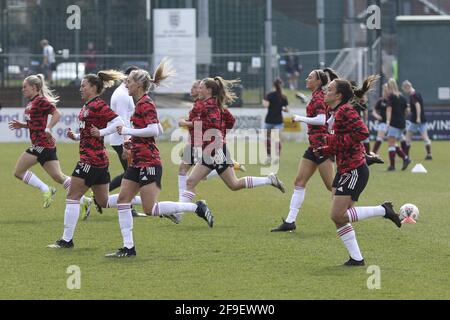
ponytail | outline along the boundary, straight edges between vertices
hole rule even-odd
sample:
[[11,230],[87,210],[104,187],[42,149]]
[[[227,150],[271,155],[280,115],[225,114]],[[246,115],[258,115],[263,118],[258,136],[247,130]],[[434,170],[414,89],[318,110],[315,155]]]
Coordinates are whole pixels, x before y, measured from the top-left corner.
[[226,80],[219,76],[212,78],[208,78],[203,81],[206,87],[212,89],[212,96],[217,98],[219,108],[222,108],[236,101],[237,97],[235,93],[232,90],[233,87],[240,83],[239,79],[230,80]]
[[39,94],[46,98],[52,105],[56,106],[59,101],[60,101],[60,97],[56,95],[56,93],[48,87],[48,86],[43,75],[41,74],[37,74],[39,75],[33,75],[26,78],[25,80],[29,85],[37,87]]
[[282,87],[283,83],[281,79],[280,78],[276,78],[274,82],[274,86],[277,94],[280,99],[282,99],[286,97],[283,92]]
[[86,75],[84,78],[86,80],[93,86],[97,87],[97,94],[102,94],[105,90],[106,89],[112,87],[116,83],[114,82],[123,80],[125,77],[123,73],[115,70],[103,70],[105,71],[100,71],[96,74],[98,75],[90,74]]
[[336,93],[340,93],[342,96],[341,103],[346,103],[355,97],[359,99],[363,98],[366,93],[370,90],[373,85],[380,77],[377,75],[372,75],[365,79],[363,85],[359,88],[355,88],[348,80],[342,79],[335,79],[334,81],[336,84]]
[[354,94],[356,97],[360,99],[364,97],[364,96],[372,87],[375,82],[379,80],[380,76],[378,75],[370,75],[369,77],[364,80],[362,87],[358,88],[353,88]]
[[336,73],[336,71],[329,67],[323,69],[323,71],[326,75],[328,79],[328,82],[330,82],[336,79],[337,79],[341,77]]
[[176,73],[172,66],[171,61],[167,58],[163,58],[162,60],[155,71],[152,81],[154,85],[159,86],[165,80],[170,77],[175,75]]
[[148,93],[149,91],[153,90],[154,86],[160,86],[163,81],[172,76],[176,74],[172,66],[170,61],[168,59],[164,58],[160,63],[155,71],[153,78],[148,71],[141,69],[131,71],[130,76],[132,80],[143,85],[144,92]]

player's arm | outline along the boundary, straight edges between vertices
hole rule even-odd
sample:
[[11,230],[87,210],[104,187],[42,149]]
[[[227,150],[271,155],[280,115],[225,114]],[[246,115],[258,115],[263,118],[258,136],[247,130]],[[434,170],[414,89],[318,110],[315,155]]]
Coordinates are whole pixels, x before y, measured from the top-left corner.
[[157,137],[163,133],[164,131],[160,123],[152,123],[154,124],[149,124],[146,128],[140,129],[134,129],[125,127],[121,127],[121,126],[117,127],[117,132],[122,135],[128,135],[138,137],[146,138],[153,137]]
[[392,106],[387,106],[386,111],[386,122],[389,127],[390,125],[392,114]]
[[379,121],[383,120],[382,119],[381,115],[378,113],[377,108],[374,108],[372,111],[372,113],[373,117]]
[[55,108],[53,112],[51,114],[51,119],[46,128],[45,131],[47,138],[50,139],[52,138],[52,130],[54,127],[59,121],[61,117],[61,112],[57,109]]
[[284,105],[282,107],[282,111],[288,113],[289,113],[289,103],[287,98],[285,99],[284,100]]
[[364,123],[368,123],[369,121],[369,113],[368,109],[365,109],[363,113],[364,120],[363,118]]
[[268,108],[270,105],[269,98],[268,100],[268,95],[267,95],[262,99],[262,103],[263,107]]
[[95,137],[103,137],[112,134],[116,132],[118,127],[124,126],[124,122],[120,116],[117,116],[108,123],[107,127],[103,129],[99,129],[93,126],[91,129],[91,135]]
[[22,122],[15,120],[13,120],[9,122],[9,129],[12,130],[20,129],[24,128],[28,128],[28,126],[26,122]]
[[294,115],[292,118],[292,121],[295,122],[303,122],[307,124],[313,125],[317,125],[317,126],[321,125],[325,125],[326,121],[326,115],[324,114],[320,114],[314,117],[307,117],[298,115]]
[[234,126],[236,121],[235,118],[228,109],[224,109],[225,123],[226,129],[232,129]]
[[416,122],[419,123],[421,123],[421,107],[419,102],[415,102],[415,106],[417,114]]
[[67,131],[67,135],[69,139],[76,141],[80,141],[80,134],[77,134],[72,131],[70,127]]
[[181,119],[178,124],[179,124],[180,127],[191,128],[193,128],[194,125],[192,121],[184,120],[186,119]]
[[306,117],[293,114],[292,121],[295,122],[303,122],[310,125],[325,125],[326,123],[326,108],[322,100],[314,100],[314,98],[311,102],[314,106],[314,108],[316,116],[312,117]]

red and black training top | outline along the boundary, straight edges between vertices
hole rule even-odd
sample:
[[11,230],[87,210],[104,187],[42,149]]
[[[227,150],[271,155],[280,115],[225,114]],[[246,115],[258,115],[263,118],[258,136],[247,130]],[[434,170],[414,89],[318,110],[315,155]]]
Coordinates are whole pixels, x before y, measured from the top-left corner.
[[198,132],[198,136],[195,136],[195,130],[194,130],[195,126],[195,122],[200,121],[201,119],[201,113],[204,106],[204,101],[197,99],[194,103],[194,104],[192,108],[189,113],[188,121],[192,122],[194,126],[194,127],[190,128],[189,129],[189,137],[191,146],[194,146],[194,142],[197,141],[202,141],[202,137],[200,136],[201,132],[201,131]]
[[333,134],[326,134],[326,140],[328,149],[327,153],[336,155],[336,161],[337,169],[340,174],[348,172],[359,167],[365,163],[365,149],[361,142],[369,137],[369,130],[353,106],[347,103],[339,106],[334,110],[330,111],[333,118],[334,116]]
[[227,130],[231,130],[234,126],[236,120],[229,110],[230,109],[224,108],[222,111],[222,133],[224,141],[225,144],[226,142],[226,140]]
[[[312,93],[312,97],[309,103],[306,108],[306,117],[315,117],[319,115],[323,114],[327,115],[327,107],[324,101],[324,91],[320,88]],[[316,148],[320,147],[323,143],[323,135],[328,133],[327,123],[323,125],[312,125],[308,124],[308,136],[309,142],[311,147]]]
[[107,124],[118,116],[107,104],[107,103],[98,97],[96,97],[85,104],[82,108],[79,115],[80,137],[80,162],[90,165],[93,167],[104,168],[109,165],[109,161],[105,147],[103,137],[95,137],[91,135],[90,131],[93,126],[99,129],[103,129],[107,127]]
[[42,96],[38,95],[28,102],[28,104],[25,110],[25,118],[30,134],[31,141],[34,146],[38,146],[51,149],[56,148],[55,139],[48,140],[45,131],[47,124],[48,120],[48,116],[55,112],[56,108],[48,99]]
[[[156,166],[161,166],[160,152],[156,145],[155,137],[139,137],[131,136],[132,147],[131,151],[132,155],[132,167],[144,168]],[[155,104],[148,95],[144,95],[136,104],[135,111],[130,120],[134,129],[143,129],[152,124],[158,124],[159,122]]]
[[216,136],[220,135],[221,140],[218,144],[223,146],[224,140],[223,134],[222,113],[221,109],[218,105],[217,98],[212,97],[204,101],[204,107],[201,113],[200,119],[202,122],[202,130],[203,140],[202,147],[203,151],[208,145],[215,143]]

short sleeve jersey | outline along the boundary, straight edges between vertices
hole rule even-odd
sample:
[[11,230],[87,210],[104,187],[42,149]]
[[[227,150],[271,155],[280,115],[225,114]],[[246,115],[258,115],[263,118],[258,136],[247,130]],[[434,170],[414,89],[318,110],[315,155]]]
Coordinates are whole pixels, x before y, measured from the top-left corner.
[[51,149],[55,148],[55,140],[53,139],[49,141],[45,132],[47,125],[49,115],[54,113],[56,107],[52,104],[44,97],[38,95],[31,100],[27,106],[25,110],[25,119],[30,132],[31,141],[34,146],[38,146]]
[[392,106],[392,113],[390,125],[395,128],[402,129],[404,129],[406,125],[405,112],[407,108],[407,103],[405,98],[401,95],[397,96],[395,95],[391,95],[388,99],[388,106]]
[[[209,145],[213,143],[217,134],[220,134],[222,142],[223,144],[222,127],[222,116],[220,108],[217,102],[217,98],[212,97],[204,101],[204,107],[201,114],[202,127],[202,131],[204,140],[202,146],[203,150]],[[204,134],[209,130],[214,130],[214,128],[218,132],[208,132],[214,137],[210,138]]]
[[234,126],[235,122],[235,118],[234,117],[229,110],[230,109],[224,108],[222,111],[222,133],[224,140],[225,141],[227,133],[227,130],[231,130]]
[[416,103],[419,103],[420,107],[420,117],[421,123],[425,123],[426,121],[424,106],[423,100],[421,94],[417,92],[414,92],[414,93],[410,95],[410,103],[411,115],[411,119],[410,119],[412,123],[416,123],[417,121],[417,114]]
[[268,94],[267,95],[265,99],[269,102],[268,112],[266,118],[265,117],[265,122],[269,124],[283,124],[282,108],[288,106],[288,100],[286,96],[282,96],[280,97],[278,93],[275,91]]
[[387,103],[386,99],[382,98],[380,98],[377,102],[375,106],[375,111],[380,115],[382,119],[379,121],[382,123],[386,123],[386,113]]
[[93,167],[103,168],[108,166],[109,162],[106,150],[104,144],[104,140],[102,136],[100,138],[92,136],[90,132],[92,127],[95,127],[99,129],[103,129],[107,127],[107,124],[118,116],[103,100],[98,97],[96,97],[84,105],[81,110],[79,115],[80,135],[80,161]]
[[[189,113],[188,121],[193,122],[195,126],[195,121],[200,121],[201,119],[201,113],[204,106],[204,102],[202,100],[198,99],[194,102],[194,104]],[[189,129],[189,137],[191,145],[194,145],[194,142],[196,137],[194,136],[195,132],[194,127],[190,128]],[[201,136],[198,137],[200,140],[198,141],[201,141]],[[201,133],[202,132],[197,133],[200,135]]]

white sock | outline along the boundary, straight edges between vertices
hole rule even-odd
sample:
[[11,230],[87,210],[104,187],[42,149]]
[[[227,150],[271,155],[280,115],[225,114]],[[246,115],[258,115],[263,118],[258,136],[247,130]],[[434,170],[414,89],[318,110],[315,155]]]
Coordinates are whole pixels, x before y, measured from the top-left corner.
[[159,202],[154,205],[154,206],[152,210],[152,215],[155,216],[159,216],[165,214],[173,214],[182,213],[186,211],[189,212],[195,212],[197,209],[197,205],[192,203],[174,202]]
[[271,185],[271,180],[267,177],[245,177],[245,185],[247,189],[250,189],[255,188],[259,186],[267,185]]
[[[107,208],[117,208],[118,206],[117,202],[118,200],[119,194],[114,194],[116,195],[111,195],[108,197]],[[140,196],[136,196],[132,199],[131,204],[132,205],[142,205],[142,201]]]
[[295,189],[291,199],[290,205],[290,209],[287,219],[286,217],[286,222],[289,223],[295,222],[297,216],[305,197],[305,188],[299,187],[295,187]]
[[[71,183],[71,177],[66,177],[65,181],[63,183],[63,187],[68,193]],[[82,196],[80,200],[80,203],[84,203],[86,199],[92,200],[88,197]]]
[[179,197],[179,201],[182,202],[181,197],[182,197],[182,193],[186,190],[186,186],[187,176],[185,175],[178,175],[178,179]]
[[109,195],[106,208],[117,208],[118,206],[117,202],[118,200],[119,194],[114,194],[116,195]]
[[75,200],[68,200],[67,198],[66,202],[66,206],[64,220],[64,232],[62,238],[63,240],[68,242],[69,241],[73,239],[74,232],[78,221],[80,208],[80,202]]
[[142,206],[142,200],[140,196],[135,196],[132,200],[131,204],[134,205],[138,205]]
[[373,207],[353,207],[347,210],[347,215],[350,222],[355,222],[363,220],[374,217],[384,216],[386,212],[385,213],[385,208],[381,206],[375,206]]
[[195,196],[195,194],[186,190],[181,194],[180,198],[180,202],[187,203],[191,203],[193,200]]
[[208,180],[215,177],[219,176],[219,175],[216,170],[211,171],[208,175],[207,174],[206,180]]
[[350,223],[336,230],[338,235],[344,243],[348,251],[351,258],[355,260],[359,261],[363,260],[356,238],[356,235],[354,230]]
[[119,219],[119,223],[123,239],[123,243],[124,247],[130,249],[134,247],[133,234],[132,232],[133,228],[133,219],[131,211],[131,204],[118,204],[117,206]]
[[35,175],[32,172],[28,171],[27,171],[24,176],[22,180],[23,180],[23,182],[29,185],[39,189],[44,193],[49,191],[49,189],[48,185],[43,182]]

